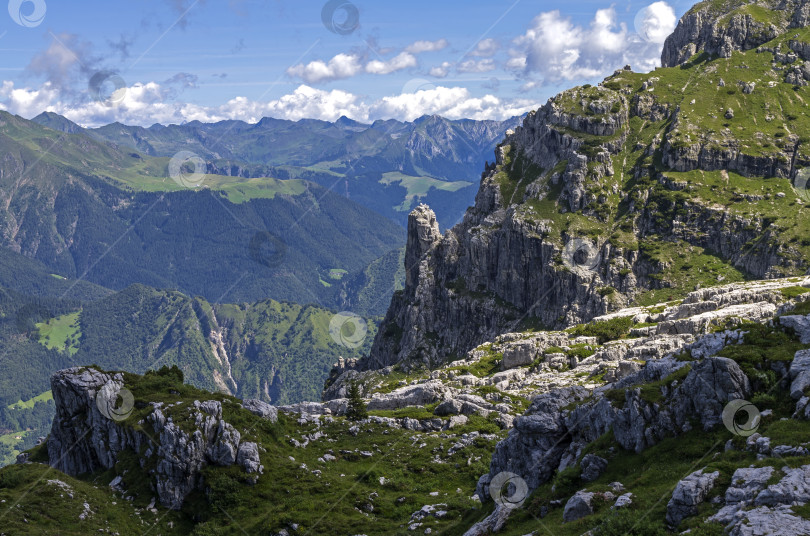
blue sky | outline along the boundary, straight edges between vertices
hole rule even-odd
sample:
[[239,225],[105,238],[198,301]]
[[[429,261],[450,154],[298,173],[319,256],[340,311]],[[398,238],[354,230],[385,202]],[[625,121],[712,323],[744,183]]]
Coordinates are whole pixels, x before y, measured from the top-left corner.
[[533,109],[564,88],[598,80],[628,62],[637,71],[654,69],[664,38],[692,2],[533,1],[529,0],[372,2],[368,0],[179,0],[99,1],[11,0],[0,22],[0,107],[28,118],[46,110],[60,113],[83,125],[94,126],[118,120],[129,124],[178,123],[191,120],[213,121],[232,118],[254,122],[263,117],[335,119],[344,114],[362,122],[391,117],[407,121],[432,112],[452,118],[501,119]]

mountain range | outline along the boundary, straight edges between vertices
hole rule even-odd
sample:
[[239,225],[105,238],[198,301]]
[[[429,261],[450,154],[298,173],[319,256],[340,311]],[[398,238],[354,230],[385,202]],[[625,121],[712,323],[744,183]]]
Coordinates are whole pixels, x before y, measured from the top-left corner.
[[243,178],[305,179],[353,200],[403,225],[411,208],[421,201],[433,205],[443,226],[455,224],[473,200],[480,172],[487,160],[491,160],[495,146],[506,131],[520,124],[518,117],[503,121],[450,120],[439,116],[424,116],[412,122],[381,120],[366,125],[343,117],[334,122],[315,120],[294,121],[266,118],[254,124],[234,120],[208,124],[194,121],[179,125],[157,125],[147,128],[116,123],[93,129],[86,129],[54,113],[45,112],[31,120],[60,132],[79,134],[125,149],[133,149],[145,155],[170,158],[181,152],[191,153],[203,159],[208,173]]

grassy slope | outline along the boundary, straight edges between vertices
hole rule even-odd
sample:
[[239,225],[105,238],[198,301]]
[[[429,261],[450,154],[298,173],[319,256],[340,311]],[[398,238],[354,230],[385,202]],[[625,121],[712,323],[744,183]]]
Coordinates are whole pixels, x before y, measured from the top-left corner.
[[402,212],[407,212],[411,210],[416,202],[425,197],[431,189],[454,192],[472,185],[472,182],[462,181],[449,182],[425,176],[417,177],[406,175],[399,172],[385,172],[379,183],[387,185],[398,184],[406,189],[406,193],[404,201],[395,209]]
[[[178,292],[152,289],[141,285],[133,285],[125,290],[93,303],[84,304],[84,309],[38,322],[35,339],[46,348],[58,351],[70,363],[77,365],[94,363],[101,366],[142,372],[148,369],[175,364],[182,368],[188,381],[199,387],[212,389],[225,388],[234,391],[232,383],[213,379],[224,378],[225,370],[214,355],[209,337],[212,330],[222,328],[224,347],[231,362],[231,373],[238,385],[236,393],[245,398],[267,398],[266,392],[274,403],[291,403],[303,400],[318,400],[332,364],[340,357],[358,357],[367,350],[376,333],[376,326],[369,320],[367,334],[359,348],[353,349],[340,345],[329,335],[329,326],[334,313],[323,308],[268,300],[249,304],[220,304],[213,306],[201,298],[189,298]],[[47,378],[52,371],[46,363],[39,363],[41,391],[47,388]]]
[[33,408],[37,402],[46,402],[53,399],[52,391],[48,390],[28,400],[24,401],[21,400],[13,404],[6,406],[11,409]]
[[51,349],[63,350],[73,356],[77,351],[81,332],[78,321],[80,312],[71,313],[50,319],[44,322],[36,324],[39,335],[39,342]]
[[[122,150],[89,137],[85,133],[66,134],[3,112],[0,116],[0,134],[4,135],[0,140],[0,146],[5,146],[7,150],[14,150],[16,145],[40,155],[37,162],[69,169],[76,168],[79,163],[83,172],[104,178],[116,185],[138,191],[181,191],[187,189],[185,185],[170,178],[168,172],[170,158],[148,156],[129,150]],[[258,198],[272,198],[277,194],[298,195],[306,189],[302,180],[283,181],[269,177],[249,179],[219,175],[205,175],[199,179],[201,186],[224,191],[232,202],[239,203]]]

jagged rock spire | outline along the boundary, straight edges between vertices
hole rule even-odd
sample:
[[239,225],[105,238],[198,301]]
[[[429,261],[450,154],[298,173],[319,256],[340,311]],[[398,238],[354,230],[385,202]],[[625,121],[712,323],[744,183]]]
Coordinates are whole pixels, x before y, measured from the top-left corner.
[[434,211],[425,204],[420,204],[409,214],[407,230],[407,241],[405,258],[406,274],[406,287],[413,287],[418,283],[419,273],[419,265],[421,258],[441,240],[441,235],[439,227]]

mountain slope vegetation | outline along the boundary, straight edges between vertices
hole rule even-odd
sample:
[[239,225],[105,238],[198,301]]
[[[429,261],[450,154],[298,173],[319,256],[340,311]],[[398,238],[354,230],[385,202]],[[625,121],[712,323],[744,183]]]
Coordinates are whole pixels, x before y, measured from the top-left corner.
[[[220,189],[187,189],[167,176],[168,158],[156,159],[99,142],[83,134],[63,134],[3,112],[0,127],[0,144],[6,155],[0,185],[0,197],[8,208],[0,218],[3,246],[44,263],[52,272],[67,278],[79,278],[117,291],[133,283],[175,289],[213,301],[253,301],[266,298],[338,306],[337,289],[320,284],[332,269],[358,274],[372,262],[403,243],[399,226],[352,202],[310,183],[299,181],[222,181]],[[159,185],[163,192],[136,191],[126,186],[131,183]]]
[[[94,129],[84,129],[60,116],[46,112],[32,120],[40,124],[64,132],[80,132],[96,140],[135,150],[146,155],[167,159],[182,151],[198,155],[206,162],[209,172],[223,176],[247,178],[305,179],[341,194],[403,225],[409,210],[419,201],[428,201],[436,209],[442,225],[449,226],[457,222],[473,199],[480,170],[492,154],[492,150],[505,131],[518,125],[519,118],[501,121],[450,120],[435,116],[424,116],[410,123],[390,120],[364,124],[342,118],[333,123],[315,120],[292,121],[266,118],[253,125],[238,120],[207,124],[194,121],[181,125],[156,125],[146,128],[116,123]],[[202,183],[214,187],[218,179],[205,178]],[[152,183],[150,187],[159,188],[160,184]]]

